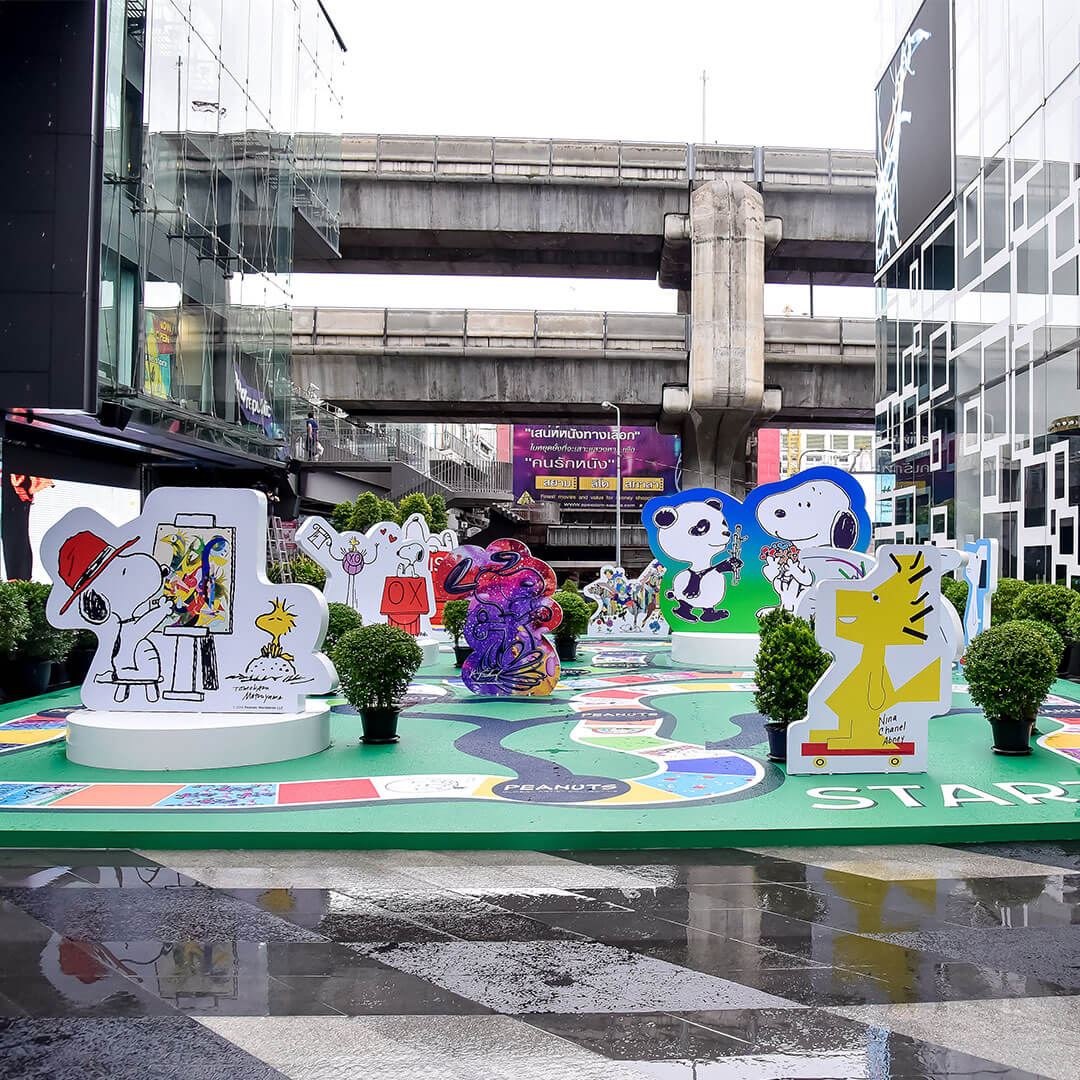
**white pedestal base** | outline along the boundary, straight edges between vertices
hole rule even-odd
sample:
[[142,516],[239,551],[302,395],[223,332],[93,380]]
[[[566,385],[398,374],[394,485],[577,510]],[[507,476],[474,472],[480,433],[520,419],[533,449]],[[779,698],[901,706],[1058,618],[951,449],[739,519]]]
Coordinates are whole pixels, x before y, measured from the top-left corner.
[[423,659],[420,665],[421,669],[432,666],[438,662],[439,656],[440,639],[433,637],[417,637],[416,641],[423,651]]
[[671,657],[675,666],[724,670],[729,669],[748,670],[754,668],[754,660],[760,643],[758,634],[734,634],[712,633],[674,632],[671,637]]
[[305,713],[192,713],[81,711],[69,715],[67,757],[74,763],[91,767],[143,771],[178,771],[255,765],[307,756],[324,750],[330,745],[329,704],[309,698]]

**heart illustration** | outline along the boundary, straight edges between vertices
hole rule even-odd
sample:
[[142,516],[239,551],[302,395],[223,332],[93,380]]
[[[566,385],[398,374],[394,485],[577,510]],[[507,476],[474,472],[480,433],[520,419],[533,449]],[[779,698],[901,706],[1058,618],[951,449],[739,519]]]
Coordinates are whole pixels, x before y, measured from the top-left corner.
[[381,535],[386,535],[387,531],[387,529],[386,528],[383,528],[379,530]]
[[388,537],[388,538],[391,543],[396,542],[397,538],[397,537],[392,535]]

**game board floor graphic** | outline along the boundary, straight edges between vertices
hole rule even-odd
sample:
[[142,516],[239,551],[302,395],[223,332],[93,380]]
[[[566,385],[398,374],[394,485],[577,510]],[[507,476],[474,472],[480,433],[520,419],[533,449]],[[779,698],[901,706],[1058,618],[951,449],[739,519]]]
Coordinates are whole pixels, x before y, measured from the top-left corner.
[[[340,700],[332,706],[332,747],[319,755],[261,766],[186,773],[128,773],[79,767],[67,761],[63,744],[65,715],[78,704],[75,690],[0,709],[0,837],[10,843],[123,844],[135,836],[143,846],[330,847],[693,847],[756,843],[848,843],[1080,838],[1080,686],[1058,681],[1040,717],[1040,742],[1028,758],[1002,758],[990,752],[991,728],[957,683],[950,715],[933,720],[927,773],[790,776],[768,760],[761,717],[753,711],[751,674],[676,670],[665,649],[650,646],[645,666],[619,642],[584,646],[582,665],[568,665],[552,697],[522,700],[476,699],[463,688],[448,655],[412,685],[400,722],[401,742],[393,746],[361,747],[359,717]],[[42,737],[14,743],[15,732]],[[632,658],[626,667],[613,666],[619,657]]]

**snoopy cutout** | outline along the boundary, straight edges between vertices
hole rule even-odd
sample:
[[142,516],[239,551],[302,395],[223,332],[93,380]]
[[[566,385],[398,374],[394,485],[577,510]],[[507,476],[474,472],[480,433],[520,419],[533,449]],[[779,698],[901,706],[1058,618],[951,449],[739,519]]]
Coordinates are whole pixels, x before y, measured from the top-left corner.
[[149,493],[140,517],[118,528],[89,508],[73,509],[43,536],[41,560],[54,584],[46,610],[50,624],[65,629],[91,629],[99,643],[82,690],[82,702],[90,710],[229,713],[242,712],[291,713],[304,711],[307,694],[329,693],[336,678],[330,661],[319,651],[327,627],[327,605],[319,591],[302,584],[272,584],[265,578],[267,503],[262,493],[241,489],[162,488]]
[[[765,495],[757,503],[755,514],[761,530],[777,541],[762,550],[762,574],[773,586],[781,608],[794,613],[803,594],[818,578],[812,567],[813,561],[826,566],[830,555],[855,549],[859,539],[859,523],[848,491],[833,479],[818,477],[802,480],[790,488]],[[811,554],[825,556],[826,563],[806,557]]]
[[379,522],[363,533],[351,531],[339,534],[329,522],[319,518],[307,518],[296,533],[297,546],[326,571],[327,579],[324,590],[327,600],[347,604],[359,613],[366,625],[385,623],[398,626],[415,635],[430,633],[433,620],[441,622],[440,587],[446,573],[438,573],[445,554],[457,547],[457,537],[451,530],[432,535],[422,514],[413,514],[402,524]]

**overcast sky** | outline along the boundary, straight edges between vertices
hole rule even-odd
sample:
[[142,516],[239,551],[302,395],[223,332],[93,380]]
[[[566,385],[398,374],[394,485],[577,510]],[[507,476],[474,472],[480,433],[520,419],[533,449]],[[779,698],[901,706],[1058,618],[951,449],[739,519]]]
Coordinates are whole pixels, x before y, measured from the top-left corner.
[[[346,0],[324,0],[348,47],[345,63],[346,132],[702,141],[702,70],[707,70],[705,140],[722,143],[871,149],[873,145],[873,89],[882,63],[884,32],[876,0],[692,0],[679,4],[640,3],[635,0],[550,0],[530,5],[480,0],[370,4]],[[649,282],[389,276],[295,275],[295,303],[302,305],[505,307],[674,311],[674,293]],[[814,290],[817,313],[871,314],[871,290]],[[768,309],[807,307],[806,288],[769,287]]]

